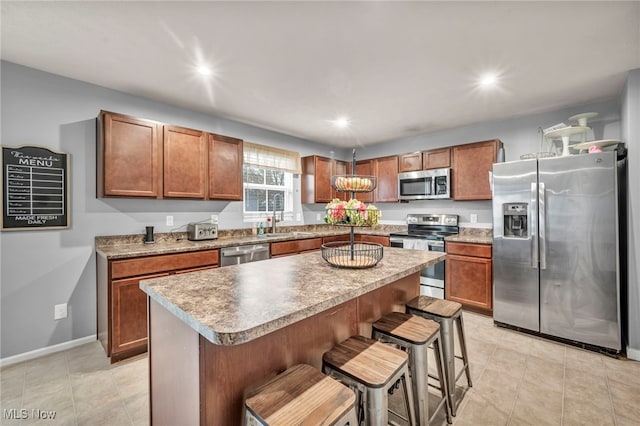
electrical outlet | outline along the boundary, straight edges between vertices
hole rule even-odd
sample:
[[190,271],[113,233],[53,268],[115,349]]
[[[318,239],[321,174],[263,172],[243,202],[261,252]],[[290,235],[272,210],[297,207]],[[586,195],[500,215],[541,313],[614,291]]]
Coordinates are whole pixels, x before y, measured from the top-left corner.
[[211,217],[211,224],[217,224],[218,222],[218,215],[212,214]]
[[473,223],[477,223],[477,214],[470,214],[470,222]]
[[67,318],[67,304],[65,303],[63,304],[58,304],[54,306],[54,320],[58,320],[62,319]]
[[166,226],[173,226],[174,224],[173,216],[169,215],[167,215],[166,218]]
[[301,221],[301,214],[302,213],[298,212],[296,214],[296,221],[299,221],[297,222]]
[[316,216],[316,220],[318,220],[318,221],[322,220],[321,217],[321,213],[317,213]]

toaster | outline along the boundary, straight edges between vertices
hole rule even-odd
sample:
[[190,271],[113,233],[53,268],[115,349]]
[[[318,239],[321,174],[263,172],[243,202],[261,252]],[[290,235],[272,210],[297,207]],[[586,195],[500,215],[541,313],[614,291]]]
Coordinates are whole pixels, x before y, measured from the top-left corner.
[[218,225],[209,223],[189,223],[187,229],[187,236],[188,240],[195,241],[217,239],[218,235]]

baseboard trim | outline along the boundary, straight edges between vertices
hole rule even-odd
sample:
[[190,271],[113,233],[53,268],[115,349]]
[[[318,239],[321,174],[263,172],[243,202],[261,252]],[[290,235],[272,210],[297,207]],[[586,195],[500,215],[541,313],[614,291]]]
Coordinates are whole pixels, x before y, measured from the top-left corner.
[[640,349],[634,349],[627,346],[626,351],[627,358],[630,359],[638,361],[640,361]]
[[4,367],[37,358],[47,355],[66,350],[92,342],[97,340],[96,334],[46,347],[0,359],[0,367]]

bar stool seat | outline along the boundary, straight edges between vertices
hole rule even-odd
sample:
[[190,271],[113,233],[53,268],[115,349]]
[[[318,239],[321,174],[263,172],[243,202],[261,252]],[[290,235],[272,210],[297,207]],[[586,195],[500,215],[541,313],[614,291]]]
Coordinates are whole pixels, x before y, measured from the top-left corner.
[[[396,345],[406,351],[409,357],[409,367],[413,388],[414,399],[416,404],[417,424],[426,425],[432,423],[435,416],[441,408],[445,407],[445,415],[448,423],[452,423],[443,364],[442,351],[440,343],[440,327],[437,322],[406,313],[392,312],[385,315],[373,324],[373,338],[379,341]],[[428,350],[429,345],[433,345],[438,374],[439,384],[436,388],[440,390],[441,397],[433,413],[429,417],[428,390]]]
[[251,392],[245,402],[245,412],[246,424],[251,425],[259,424],[276,426],[305,425],[344,425],[357,426],[356,397],[353,391],[311,366],[304,364],[299,364],[288,369]]
[[402,383],[407,420],[410,425],[415,425],[415,416],[413,396],[408,368],[408,357],[405,352],[368,338],[360,336],[353,336],[334,347],[323,355],[323,371],[357,391],[358,405],[362,414],[359,419],[364,418],[364,425],[388,425],[388,392],[395,388],[397,381]]
[[[465,339],[462,314],[462,305],[457,302],[434,298],[427,296],[421,295],[407,302],[406,307],[407,313],[417,315],[427,319],[434,320],[440,324],[440,328],[442,343],[442,349],[444,361],[444,372],[448,389],[449,404],[451,408],[452,415],[456,416],[456,402],[455,395],[456,383],[459,377],[464,373],[466,375],[468,386],[472,388],[472,382],[470,372]],[[455,356],[453,323],[455,323],[458,333],[458,338],[462,357]],[[463,362],[463,366],[462,370],[457,376],[455,370],[455,358],[460,358]]]

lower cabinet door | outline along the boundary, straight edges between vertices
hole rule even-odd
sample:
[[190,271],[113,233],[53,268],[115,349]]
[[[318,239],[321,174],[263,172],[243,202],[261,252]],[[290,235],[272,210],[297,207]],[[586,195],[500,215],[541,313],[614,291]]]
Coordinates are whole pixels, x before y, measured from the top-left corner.
[[446,260],[445,277],[445,291],[446,299],[458,302],[468,307],[475,307],[487,311],[492,311],[492,260],[484,258],[452,255],[448,254]]
[[157,274],[127,279],[117,280],[112,281],[112,325],[111,350],[112,354],[133,349],[147,344],[147,295],[138,287],[141,280],[164,276],[169,274]]

